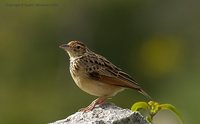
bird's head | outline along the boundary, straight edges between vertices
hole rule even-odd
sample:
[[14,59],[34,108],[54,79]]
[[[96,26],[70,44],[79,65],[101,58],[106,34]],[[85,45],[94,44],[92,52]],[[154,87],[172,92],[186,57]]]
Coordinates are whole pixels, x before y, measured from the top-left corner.
[[89,50],[82,42],[78,41],[71,41],[67,44],[63,44],[59,46],[59,47],[63,49],[69,54],[70,58],[73,58],[71,59],[82,56],[83,55]]

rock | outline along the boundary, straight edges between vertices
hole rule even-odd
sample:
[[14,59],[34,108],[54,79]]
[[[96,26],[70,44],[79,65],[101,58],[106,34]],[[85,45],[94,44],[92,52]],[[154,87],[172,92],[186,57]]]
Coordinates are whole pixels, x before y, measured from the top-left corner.
[[88,112],[77,112],[72,115],[71,115],[65,119],[56,121],[57,122],[49,123],[52,124],[149,124],[139,112],[132,112],[131,110],[127,109],[123,109],[117,106],[112,103],[106,103],[95,107],[92,111]]

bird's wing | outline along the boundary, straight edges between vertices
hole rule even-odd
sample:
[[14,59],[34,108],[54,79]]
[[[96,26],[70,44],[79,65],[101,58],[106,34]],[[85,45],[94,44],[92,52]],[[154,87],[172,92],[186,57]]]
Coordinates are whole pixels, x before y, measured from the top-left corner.
[[136,90],[142,94],[147,98],[151,100],[152,100],[151,96],[146,93],[137,83],[131,82],[130,81],[118,78],[105,75],[106,74],[101,74],[101,71],[100,73],[98,72],[92,72],[88,74],[92,77],[90,78],[93,78],[95,80],[97,80],[103,83],[104,83],[108,84],[122,87],[131,88]]
[[103,56],[96,54],[91,54],[89,58],[90,58],[91,61],[88,61],[90,66],[91,69],[92,67],[92,71],[88,72],[89,76],[104,83],[110,84],[113,85],[125,87],[130,88],[137,89],[141,89],[140,87],[133,78],[126,73],[121,70],[121,69],[117,67],[105,58]]
[[98,72],[92,72],[88,74],[94,79],[99,81],[103,83],[106,83],[112,85],[124,87],[128,88],[132,88],[138,90],[136,89],[140,89],[140,86],[134,83],[130,82],[126,80],[121,79],[116,77],[110,76],[104,75],[106,74],[101,74],[101,71],[100,73]]
[[97,80],[103,83],[109,84],[112,85],[118,86],[135,89],[136,90],[145,96],[150,99],[152,99],[136,82],[133,78],[126,73],[121,70],[121,69],[117,67],[105,58],[104,57],[97,54],[90,54],[90,55],[86,57],[88,58],[89,56],[89,60],[84,59],[82,60],[88,64],[83,64],[85,65],[89,65],[87,68],[87,66],[85,67],[88,74],[88,76],[89,76],[95,80]]

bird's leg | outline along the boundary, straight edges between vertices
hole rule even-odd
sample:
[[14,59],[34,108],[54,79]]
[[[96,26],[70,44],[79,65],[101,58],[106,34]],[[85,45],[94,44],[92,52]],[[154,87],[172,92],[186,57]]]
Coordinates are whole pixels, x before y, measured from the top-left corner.
[[107,98],[108,97],[100,97],[98,98],[91,103],[90,105],[85,108],[80,109],[79,111],[88,112],[94,109],[95,106],[98,105],[103,104]]

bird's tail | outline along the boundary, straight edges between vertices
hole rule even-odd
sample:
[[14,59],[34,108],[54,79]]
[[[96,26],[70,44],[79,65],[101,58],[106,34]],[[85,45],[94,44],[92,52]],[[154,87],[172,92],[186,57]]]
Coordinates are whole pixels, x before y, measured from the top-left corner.
[[139,88],[141,89],[138,89],[138,92],[142,94],[147,98],[150,100],[152,100],[152,97],[146,93],[143,89]]

